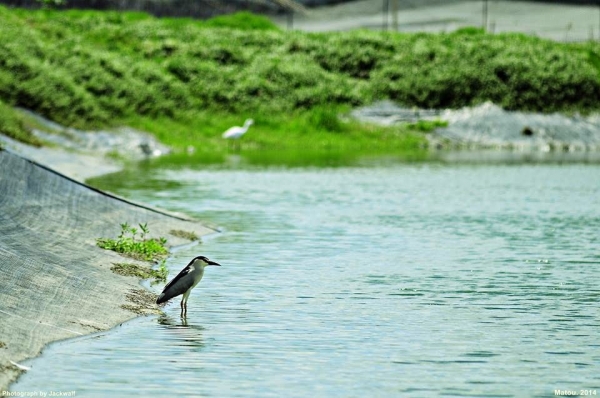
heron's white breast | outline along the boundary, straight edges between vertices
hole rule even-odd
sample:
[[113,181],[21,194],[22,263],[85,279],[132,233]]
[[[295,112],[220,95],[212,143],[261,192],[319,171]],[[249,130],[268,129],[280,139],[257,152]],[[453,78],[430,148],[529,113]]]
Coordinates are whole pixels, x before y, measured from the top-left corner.
[[204,267],[200,261],[196,261],[193,265],[195,269],[194,280],[193,284],[194,286],[198,284],[202,278],[204,273]]

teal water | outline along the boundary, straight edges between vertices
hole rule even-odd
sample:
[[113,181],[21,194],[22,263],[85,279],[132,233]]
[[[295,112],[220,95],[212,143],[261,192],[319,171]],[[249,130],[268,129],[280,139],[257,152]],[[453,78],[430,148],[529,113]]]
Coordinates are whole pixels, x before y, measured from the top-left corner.
[[173,277],[193,256],[204,255],[224,265],[208,269],[202,282],[191,294],[187,320],[180,319],[178,301],[168,305],[162,317],[147,317],[126,323],[114,330],[50,345],[39,358],[26,363],[33,368],[11,387],[13,391],[51,390],[76,391],[78,396],[138,396],[299,397],[480,396],[497,397],[554,396],[554,390],[600,390],[600,310],[600,164],[496,164],[480,165],[400,164],[390,161],[359,166],[321,167],[273,167],[222,165],[175,165],[133,172],[96,183],[129,198],[193,215],[223,227],[223,233],[207,238],[201,245],[179,249],[168,262]]

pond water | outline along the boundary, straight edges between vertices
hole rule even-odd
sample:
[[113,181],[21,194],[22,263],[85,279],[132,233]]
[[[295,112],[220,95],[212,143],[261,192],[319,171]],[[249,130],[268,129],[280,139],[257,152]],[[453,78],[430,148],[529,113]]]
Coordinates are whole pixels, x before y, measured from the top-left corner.
[[553,396],[556,390],[600,390],[600,310],[600,164],[470,164],[402,163],[386,160],[336,167],[277,167],[228,164],[220,165],[168,165],[131,171],[95,184],[136,200],[187,213],[223,227],[223,233],[206,238],[201,245],[181,248],[168,261],[172,277],[195,255],[206,255],[224,266],[207,269],[203,282],[190,295],[188,317],[180,320],[178,300],[166,307],[164,316],[150,316],[126,323],[111,331],[53,344],[37,359],[25,363],[33,368],[12,385],[12,391],[76,391],[77,396],[171,395],[176,396],[278,397],[282,396],[365,397],[412,396]]

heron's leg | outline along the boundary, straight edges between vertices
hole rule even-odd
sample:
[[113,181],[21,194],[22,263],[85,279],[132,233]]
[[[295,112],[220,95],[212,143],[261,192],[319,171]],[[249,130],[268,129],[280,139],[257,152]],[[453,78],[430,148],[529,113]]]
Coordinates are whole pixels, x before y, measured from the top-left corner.
[[185,296],[183,296],[180,304],[181,309],[180,316],[183,316],[184,310],[184,304]]
[[182,303],[181,302],[182,308],[182,316],[188,315],[187,314],[187,302],[190,294],[190,290],[187,291],[187,292],[183,294]]

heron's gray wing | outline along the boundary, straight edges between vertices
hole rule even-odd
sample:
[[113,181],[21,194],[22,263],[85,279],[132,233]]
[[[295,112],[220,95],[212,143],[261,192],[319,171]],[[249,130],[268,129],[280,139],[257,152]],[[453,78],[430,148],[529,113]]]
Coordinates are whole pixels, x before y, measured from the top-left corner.
[[163,293],[166,291],[180,279],[186,275],[193,271],[193,266],[190,265],[192,264],[189,264],[181,270],[178,275],[173,278],[163,289]]
[[188,265],[172,280],[167,284],[160,295],[157,300],[157,304],[168,301],[172,298],[184,293],[193,285],[194,279],[192,275],[193,267],[194,266]]

